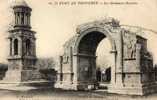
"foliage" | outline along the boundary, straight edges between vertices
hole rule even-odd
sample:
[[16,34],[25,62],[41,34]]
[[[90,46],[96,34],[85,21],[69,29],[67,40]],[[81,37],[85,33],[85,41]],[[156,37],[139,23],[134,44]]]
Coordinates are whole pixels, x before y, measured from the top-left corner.
[[8,65],[6,64],[4,64],[0,63],[0,68],[1,72],[2,70],[6,71],[8,69]]
[[55,60],[53,59],[55,58],[50,57],[52,58],[40,58],[37,60],[36,67],[39,69],[54,69],[56,64]]
[[40,73],[41,73],[42,77],[42,78],[47,80],[54,81],[56,80],[56,73],[58,72],[55,71],[56,61],[55,62],[54,58],[50,57],[52,58],[40,58],[38,59],[36,64],[36,68],[38,68]]

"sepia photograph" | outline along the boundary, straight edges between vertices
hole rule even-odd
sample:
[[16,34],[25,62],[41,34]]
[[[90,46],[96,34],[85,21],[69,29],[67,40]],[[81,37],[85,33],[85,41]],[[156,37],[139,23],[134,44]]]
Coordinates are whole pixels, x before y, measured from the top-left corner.
[[157,0],[0,0],[0,100],[157,100],[157,22]]

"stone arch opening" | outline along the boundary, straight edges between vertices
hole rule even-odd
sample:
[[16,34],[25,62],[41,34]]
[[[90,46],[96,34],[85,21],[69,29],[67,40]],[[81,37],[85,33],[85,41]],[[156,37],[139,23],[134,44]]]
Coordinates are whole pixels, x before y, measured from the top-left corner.
[[97,56],[96,63],[96,72],[97,82],[101,83],[102,84],[109,84],[111,81],[111,66],[113,66],[114,60],[112,56],[112,53],[110,52],[112,48],[111,49],[111,44],[109,40],[107,39],[109,38],[104,38],[103,41],[102,39],[98,45],[96,52],[96,58]]
[[[111,40],[111,37],[109,37],[108,33],[106,33],[99,31],[92,31],[88,32],[83,34],[85,34],[80,40],[77,48],[78,52],[78,61],[82,63],[79,63],[78,66],[78,81],[80,82],[84,82],[81,84],[88,83],[90,84],[88,85],[96,84],[98,83],[98,79],[96,78],[98,78],[96,67],[97,69],[96,58],[97,60],[96,52],[100,42],[104,39],[106,38],[110,38],[108,39]],[[110,45],[112,44],[112,45],[110,49],[111,51],[112,49],[113,44],[111,42]],[[116,57],[114,56],[115,55],[111,56],[114,61],[113,57]],[[112,73],[116,73],[114,72],[112,71]],[[113,67],[112,65],[111,67]]]
[[94,56],[96,52],[97,47],[101,40],[105,38],[106,36],[100,32],[94,31],[95,32],[91,32],[84,36],[81,40],[79,44],[78,49],[79,51],[78,52],[82,54],[86,54],[93,55]]
[[14,42],[14,55],[18,55],[18,39],[15,39]]

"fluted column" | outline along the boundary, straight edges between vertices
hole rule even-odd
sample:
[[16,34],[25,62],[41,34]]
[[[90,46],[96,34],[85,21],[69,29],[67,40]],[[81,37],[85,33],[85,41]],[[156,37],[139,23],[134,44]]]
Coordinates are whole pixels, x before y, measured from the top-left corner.
[[27,15],[28,14],[24,13],[24,25],[27,25]]
[[15,23],[13,24],[17,25],[17,13],[15,11],[14,15],[15,13]]
[[21,13],[19,13],[19,25],[21,25],[21,17],[22,19]]
[[30,16],[32,15],[28,14],[28,18],[27,19],[29,27],[30,25]]

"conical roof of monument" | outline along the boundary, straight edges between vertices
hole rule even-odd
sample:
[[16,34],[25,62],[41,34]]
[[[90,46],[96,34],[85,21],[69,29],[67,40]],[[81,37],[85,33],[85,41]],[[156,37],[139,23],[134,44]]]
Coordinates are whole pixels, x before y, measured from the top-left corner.
[[14,0],[13,8],[14,7],[18,6],[29,7],[25,0]]

